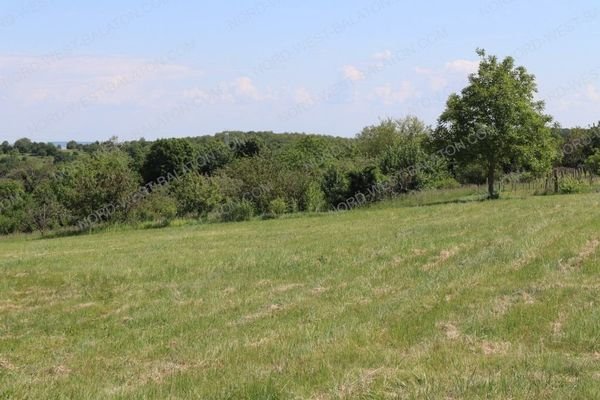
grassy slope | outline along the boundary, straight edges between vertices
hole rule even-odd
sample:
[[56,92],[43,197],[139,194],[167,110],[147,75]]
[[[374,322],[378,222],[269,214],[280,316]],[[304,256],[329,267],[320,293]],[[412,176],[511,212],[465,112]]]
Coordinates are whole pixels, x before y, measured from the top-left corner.
[[600,241],[600,195],[578,195],[414,207],[383,207],[321,217],[119,232],[53,239],[14,238],[0,241],[0,397],[15,398],[167,398],[370,398],[600,398]]

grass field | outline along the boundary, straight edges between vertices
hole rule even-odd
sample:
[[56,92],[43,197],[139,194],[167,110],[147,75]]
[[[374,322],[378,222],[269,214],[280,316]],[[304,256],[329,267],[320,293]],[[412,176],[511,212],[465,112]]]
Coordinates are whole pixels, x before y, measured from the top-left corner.
[[600,398],[600,194],[590,194],[413,206],[399,201],[351,212],[310,217],[216,225],[194,225],[161,229],[127,230],[62,238],[16,237],[0,240],[0,398],[69,398],[334,399],[464,399],[587,399]]

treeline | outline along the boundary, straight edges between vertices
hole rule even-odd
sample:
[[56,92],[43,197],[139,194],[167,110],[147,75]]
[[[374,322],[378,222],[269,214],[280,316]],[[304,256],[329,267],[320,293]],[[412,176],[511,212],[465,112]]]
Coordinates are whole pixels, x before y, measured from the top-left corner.
[[[167,224],[176,217],[196,218],[208,221],[239,221],[258,216],[274,218],[286,213],[343,210],[398,194],[430,188],[449,188],[464,184],[484,184],[488,172],[478,163],[457,167],[452,152],[436,146],[431,129],[414,116],[398,120],[387,120],[364,129],[353,139],[301,134],[276,134],[269,132],[225,132],[210,136],[152,141],[140,140],[120,143],[116,140],[82,145],[72,142],[66,150],[21,139],[12,145],[4,142],[0,159],[0,233],[45,231],[63,228],[86,230],[105,223],[137,223],[146,221]],[[600,173],[600,124],[587,129],[553,129],[556,151],[555,167],[584,167],[596,173]],[[499,166],[498,175],[517,174],[524,180],[543,173],[511,161]]]

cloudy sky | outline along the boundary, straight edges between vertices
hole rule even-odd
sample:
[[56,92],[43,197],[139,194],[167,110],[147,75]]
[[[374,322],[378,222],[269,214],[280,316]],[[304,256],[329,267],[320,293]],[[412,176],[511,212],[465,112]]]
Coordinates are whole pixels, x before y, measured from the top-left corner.
[[433,125],[449,94],[464,87],[468,74],[477,69],[476,47],[482,47],[502,57],[510,54],[537,76],[541,98],[547,100],[547,110],[564,126],[586,126],[600,119],[600,4],[595,0],[515,0],[467,1],[427,0],[416,2],[403,0],[241,0],[213,1],[169,0],[106,0],[98,3],[69,0],[2,0],[0,10],[0,141],[28,137],[37,141],[102,140],[117,135],[121,140],[209,134],[225,130],[254,130],[295,131],[350,136],[381,118],[414,114]]

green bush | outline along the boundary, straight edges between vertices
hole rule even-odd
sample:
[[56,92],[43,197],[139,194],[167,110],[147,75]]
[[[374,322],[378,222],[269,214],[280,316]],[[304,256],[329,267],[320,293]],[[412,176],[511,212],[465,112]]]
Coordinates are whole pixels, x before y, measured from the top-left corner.
[[168,225],[177,215],[177,202],[173,197],[169,196],[166,190],[159,190],[153,192],[135,204],[129,215],[129,222],[140,222],[142,221],[157,222],[163,225]]
[[277,217],[282,215],[286,213],[287,209],[287,203],[284,199],[280,198],[276,198],[270,202],[269,208],[269,212],[274,216]]
[[69,212],[75,220],[82,220],[95,214],[98,220],[106,220],[117,221],[127,216],[130,197],[139,190],[139,177],[130,168],[130,157],[119,149],[109,151],[100,151],[89,156],[82,156],[74,162],[67,165],[56,178],[53,183],[53,190],[58,200]]
[[250,201],[246,200],[237,201],[235,200],[230,200],[221,206],[221,208],[219,211],[219,219],[224,222],[230,222],[243,221],[250,220],[254,215],[254,206]]
[[195,172],[191,172],[181,176],[171,184],[170,191],[177,202],[177,208],[179,216],[205,216],[215,208],[223,200],[218,186],[209,178],[201,175]]
[[564,177],[559,183],[559,192],[562,194],[571,194],[580,193],[586,190],[587,185],[581,180],[575,178],[569,177]]
[[327,204],[331,207],[335,207],[339,204],[345,202],[348,197],[349,187],[349,183],[345,173],[338,168],[331,167],[324,175],[321,187],[324,193]]
[[308,186],[304,194],[303,199],[303,207],[305,211],[312,212],[318,212],[322,211],[326,209],[326,203],[324,193],[316,182],[311,182]]
[[378,186],[382,181],[382,177],[377,167],[371,166],[357,171],[352,171],[348,173],[349,189],[348,195],[353,196],[361,194],[368,198],[368,201],[374,201],[380,198],[381,194]]
[[24,190],[22,182],[10,179],[0,179],[0,234],[7,234],[19,231],[25,230],[28,225],[26,210],[31,208],[29,202],[29,196]]
[[600,175],[600,149],[597,149],[595,153],[589,157],[586,161],[586,167],[593,173],[597,175]]
[[59,202],[51,182],[46,181],[36,187],[31,196],[32,207],[28,207],[27,214],[27,223],[30,230],[35,230],[43,232],[41,233],[68,225],[71,220],[71,216],[68,210]]

